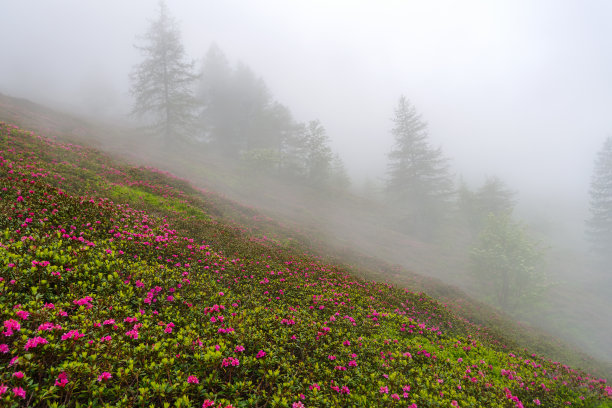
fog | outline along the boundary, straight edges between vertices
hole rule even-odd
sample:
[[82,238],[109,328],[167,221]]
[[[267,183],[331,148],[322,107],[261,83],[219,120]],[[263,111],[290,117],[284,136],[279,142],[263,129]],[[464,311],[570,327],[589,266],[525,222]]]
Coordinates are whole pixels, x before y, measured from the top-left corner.
[[[571,247],[582,249],[589,188],[594,159],[605,138],[612,133],[612,25],[612,3],[606,0],[568,1],[343,1],[230,0],[226,1],[167,0],[170,11],[179,23],[186,53],[199,64],[212,42],[218,45],[233,64],[242,60],[264,79],[275,99],[287,106],[298,121],[319,119],[328,132],[333,149],[342,156],[357,192],[367,180],[383,185],[388,153],[393,143],[391,118],[400,95],[406,95],[428,124],[430,140],[450,159],[453,173],[475,187],[491,176],[497,176],[518,193],[518,214],[538,231],[557,252]],[[157,14],[156,2],[145,0],[55,0],[0,0],[0,93],[31,99],[63,110],[129,123],[130,98],[128,74],[141,58],[134,45]],[[585,271],[567,266],[559,279],[567,282],[585,275]],[[601,339],[612,332],[609,322],[601,328]],[[605,358],[612,359],[611,350],[601,350]],[[609,304],[605,303],[603,312],[609,314]]]

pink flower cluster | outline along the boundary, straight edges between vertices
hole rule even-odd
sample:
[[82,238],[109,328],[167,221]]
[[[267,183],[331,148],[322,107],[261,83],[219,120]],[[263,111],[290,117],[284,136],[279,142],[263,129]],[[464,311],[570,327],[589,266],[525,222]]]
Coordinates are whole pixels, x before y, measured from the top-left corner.
[[4,325],[5,329],[4,334],[7,338],[8,337],[13,335],[13,331],[19,331],[21,330],[21,326],[19,322],[13,319],[9,319],[4,321]]
[[55,386],[64,387],[66,386],[69,381],[68,382],[68,377],[66,373],[65,372],[61,372],[58,376],[55,382]]
[[38,328],[37,331],[44,331],[61,330],[62,328],[62,326],[57,324],[54,324],[50,322],[44,322],[46,323],[42,323]]
[[85,335],[78,332],[78,330],[71,330],[69,331],[63,335],[62,335],[61,339],[65,341],[65,340],[72,339],[76,340],[80,338],[85,336]]
[[126,336],[131,338],[134,339],[138,339],[139,335],[138,331],[136,330],[130,330],[125,333]]
[[18,311],[17,310],[16,314],[19,318],[23,320],[27,320],[30,314],[29,312],[22,310]]
[[25,350],[29,350],[28,349],[37,347],[39,345],[43,344],[47,344],[48,342],[45,338],[39,336],[32,338],[28,339],[24,347]]
[[223,367],[232,366],[239,366],[239,364],[240,364],[238,359],[233,357],[227,357],[222,361],[222,365]]
[[112,377],[111,373],[107,372],[102,372],[98,377],[97,381],[99,382],[106,381],[112,378]]
[[77,299],[73,301],[74,304],[80,306],[85,306],[87,310],[88,309],[92,308],[93,306],[90,302],[94,301],[93,300],[93,298],[89,296],[87,296],[81,299]]

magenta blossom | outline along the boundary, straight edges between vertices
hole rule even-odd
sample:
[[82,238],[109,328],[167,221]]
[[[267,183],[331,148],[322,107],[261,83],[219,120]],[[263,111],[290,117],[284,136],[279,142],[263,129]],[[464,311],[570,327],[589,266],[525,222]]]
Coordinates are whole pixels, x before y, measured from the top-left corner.
[[106,381],[112,378],[112,377],[111,373],[107,372],[102,372],[98,377],[97,381],[99,382]]
[[65,387],[68,382],[67,374],[65,372],[61,372],[58,376],[55,382],[55,386],[64,387]]
[[16,311],[17,316],[21,319],[23,320],[27,320],[30,314],[30,313],[26,311],[21,310],[17,312]]
[[45,338],[38,336],[27,340],[26,345],[25,343],[24,349],[26,350],[37,347],[39,345],[43,344],[47,344],[48,342]]
[[13,392],[15,397],[20,397],[24,399],[25,399],[26,395],[26,393],[24,389],[20,387],[16,387],[12,389]]

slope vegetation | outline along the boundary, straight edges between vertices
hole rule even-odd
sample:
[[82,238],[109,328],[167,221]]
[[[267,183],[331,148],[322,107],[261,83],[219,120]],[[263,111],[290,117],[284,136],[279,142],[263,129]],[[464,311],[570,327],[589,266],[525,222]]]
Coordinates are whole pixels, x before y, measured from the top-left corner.
[[[431,407],[610,406],[611,390],[603,380],[506,344],[503,338],[475,325],[423,293],[358,278],[347,268],[307,254],[300,245],[286,245],[266,232],[271,220],[261,220],[255,210],[232,203],[153,168],[136,168],[116,161],[93,149],[52,140],[3,122],[0,126],[0,318],[0,400],[4,406],[156,406],[287,407],[382,406]],[[237,219],[252,220],[247,226],[228,222],[219,216],[221,204],[225,213],[237,213]]]

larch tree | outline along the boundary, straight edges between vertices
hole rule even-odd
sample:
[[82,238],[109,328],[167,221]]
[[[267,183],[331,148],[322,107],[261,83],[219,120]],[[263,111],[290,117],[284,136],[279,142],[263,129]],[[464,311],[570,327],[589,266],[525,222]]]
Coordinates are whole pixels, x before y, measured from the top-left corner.
[[390,202],[403,213],[402,218],[399,222],[407,229],[425,232],[435,226],[441,219],[448,201],[453,189],[453,183],[451,178],[447,159],[443,156],[441,148],[433,148],[428,141],[427,125],[415,108],[403,95],[402,95],[395,110],[393,121],[394,126],[391,132],[394,137],[394,145],[388,156],[388,176],[386,190]]
[[193,86],[197,76],[194,72],[194,63],[186,61],[184,48],[180,38],[180,32],[177,24],[170,14],[166,5],[162,0],[159,4],[159,15],[150,25],[149,29],[142,38],[143,44],[135,47],[143,54],[144,58],[142,62],[135,66],[130,76],[131,82],[131,93],[135,99],[132,113],[149,121],[152,130],[163,137],[166,144],[170,143],[174,138],[188,136],[193,132],[198,104],[193,94]]
[[612,137],[608,137],[606,140],[595,161],[590,190],[590,216],[587,222],[587,236],[593,251],[599,260],[608,265],[612,260]]

